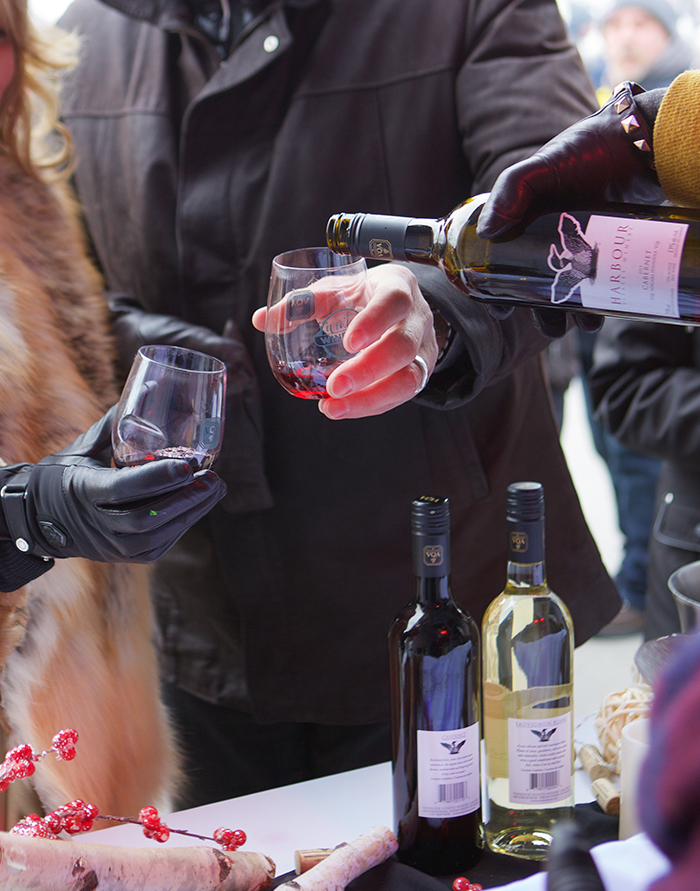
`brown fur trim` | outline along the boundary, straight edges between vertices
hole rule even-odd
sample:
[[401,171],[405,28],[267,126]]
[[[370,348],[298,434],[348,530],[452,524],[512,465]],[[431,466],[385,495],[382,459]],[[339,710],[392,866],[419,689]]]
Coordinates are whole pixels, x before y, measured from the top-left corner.
[[[53,569],[21,591],[2,596],[0,607],[0,654],[2,705],[13,743],[27,742],[40,752],[50,745],[52,736],[63,727],[74,727],[80,735],[76,760],[69,763],[47,758],[36,768],[35,785],[45,807],[52,808],[77,796],[94,802],[103,812],[132,815],[148,803],[167,811],[178,775],[178,760],[172,734],[160,697],[155,652],[152,642],[153,618],[144,567],[111,566],[73,559],[58,561]],[[98,276],[86,258],[80,227],[66,190],[34,181],[0,157],[0,455],[9,463],[37,460],[67,444],[96,421],[117,396],[113,379],[114,353]]]

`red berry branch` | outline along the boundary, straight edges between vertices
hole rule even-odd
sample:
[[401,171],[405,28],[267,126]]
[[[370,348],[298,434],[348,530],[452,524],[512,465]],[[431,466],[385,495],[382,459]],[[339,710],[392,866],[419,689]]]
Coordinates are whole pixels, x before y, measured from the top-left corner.
[[[91,830],[95,820],[100,820],[141,825],[145,836],[160,842],[167,842],[171,832],[217,843],[226,851],[235,851],[246,842],[246,833],[242,830],[233,830],[221,827],[216,830],[212,838],[183,830],[170,828],[163,823],[155,807],[148,806],[141,809],[138,818],[131,818],[100,814],[98,808],[79,799],[63,805],[43,817],[36,814],[30,814],[16,824],[10,831],[15,834],[58,840],[61,830],[71,835]],[[19,745],[8,752],[0,767],[0,791],[5,791],[13,781],[32,775],[35,771],[35,764],[51,753],[55,753],[57,760],[72,760],[76,754],[75,744],[79,735],[74,729],[65,729],[54,736],[51,748],[37,755],[28,744]]]

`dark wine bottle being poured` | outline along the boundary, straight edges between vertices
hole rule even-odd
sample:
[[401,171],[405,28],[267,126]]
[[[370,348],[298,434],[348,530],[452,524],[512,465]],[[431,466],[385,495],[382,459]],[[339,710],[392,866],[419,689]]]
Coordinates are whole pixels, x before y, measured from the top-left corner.
[[378,260],[406,260],[440,266],[452,283],[470,297],[492,304],[573,310],[652,321],[700,325],[700,210],[667,206],[612,204],[593,210],[577,210],[540,214],[506,235],[492,240],[480,239],[475,232],[479,216],[488,195],[479,195],[465,202],[442,220],[367,214],[336,214],[327,221],[327,244],[333,251]]

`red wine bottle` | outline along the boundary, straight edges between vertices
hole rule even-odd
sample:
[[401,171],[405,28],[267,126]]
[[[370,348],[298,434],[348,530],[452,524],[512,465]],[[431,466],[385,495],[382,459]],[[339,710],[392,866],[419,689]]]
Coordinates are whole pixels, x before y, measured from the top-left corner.
[[470,297],[492,304],[587,311],[605,315],[683,324],[700,324],[700,210],[667,206],[612,204],[593,210],[542,213],[503,236],[490,240],[478,238],[476,230],[479,215],[488,195],[471,198],[441,220],[362,214],[336,214],[327,222],[327,244],[336,252],[382,260],[406,260],[440,266],[452,283]]
[[452,600],[450,585],[450,520],[448,499],[425,496],[412,503],[412,542],[414,577],[414,597],[399,613],[389,631],[393,744],[393,789],[395,829],[399,843],[398,858],[403,862],[432,875],[450,875],[475,865],[483,847],[481,819],[479,754],[480,740],[480,657],[478,628],[472,618]]

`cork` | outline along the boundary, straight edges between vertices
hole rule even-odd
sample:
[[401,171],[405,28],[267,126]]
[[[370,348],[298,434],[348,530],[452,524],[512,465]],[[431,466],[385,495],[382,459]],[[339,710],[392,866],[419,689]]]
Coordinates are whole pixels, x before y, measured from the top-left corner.
[[583,767],[592,782],[602,778],[610,779],[614,772],[613,768],[606,762],[601,753],[594,745],[588,744],[581,747],[579,751],[579,757]]
[[614,816],[619,816],[620,810],[620,792],[610,780],[603,777],[593,781],[592,788],[598,803],[601,808],[606,814]]
[[296,874],[300,875],[328,857],[330,853],[335,849],[331,848],[316,848],[314,849],[304,849],[295,851],[294,855],[295,869]]

